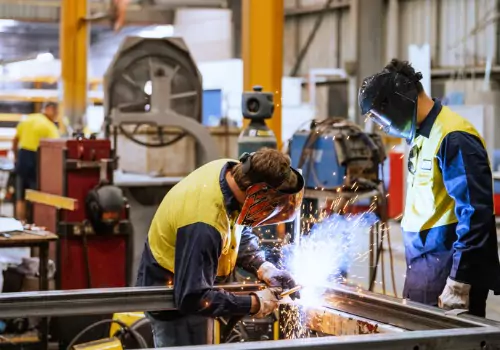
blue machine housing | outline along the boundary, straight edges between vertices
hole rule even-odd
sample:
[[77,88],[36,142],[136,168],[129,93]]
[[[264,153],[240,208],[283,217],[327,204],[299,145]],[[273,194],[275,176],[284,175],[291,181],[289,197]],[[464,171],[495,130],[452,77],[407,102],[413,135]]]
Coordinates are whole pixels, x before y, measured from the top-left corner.
[[[321,137],[315,142],[313,156],[306,160],[302,167],[302,171],[307,188],[327,189],[331,188],[335,188],[343,185],[346,174],[346,167],[339,164],[337,154],[336,145],[332,137]],[[290,155],[293,167],[298,167],[301,155],[307,139],[311,131],[299,131],[293,135],[290,146]],[[309,164],[312,159],[313,164]]]

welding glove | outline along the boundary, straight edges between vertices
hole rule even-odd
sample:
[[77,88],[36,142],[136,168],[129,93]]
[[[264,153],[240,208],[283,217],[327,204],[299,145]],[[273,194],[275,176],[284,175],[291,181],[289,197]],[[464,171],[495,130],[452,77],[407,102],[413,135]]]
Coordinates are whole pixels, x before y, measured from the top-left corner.
[[267,288],[253,293],[250,294],[256,295],[259,301],[259,311],[252,316],[258,318],[263,318],[273,313],[278,306],[279,296],[282,292],[282,288]]
[[[268,262],[264,262],[260,267],[257,272],[257,277],[261,280],[265,282],[270,288],[277,287],[281,288],[285,291],[295,287],[296,283],[290,273],[284,270],[281,270],[275,267],[272,263]],[[289,296],[293,299],[300,298],[299,292],[296,292],[292,294]]]
[[450,278],[448,278],[444,289],[438,300],[438,306],[443,309],[448,310],[462,309],[469,310],[469,297],[471,286],[467,284],[455,281]]

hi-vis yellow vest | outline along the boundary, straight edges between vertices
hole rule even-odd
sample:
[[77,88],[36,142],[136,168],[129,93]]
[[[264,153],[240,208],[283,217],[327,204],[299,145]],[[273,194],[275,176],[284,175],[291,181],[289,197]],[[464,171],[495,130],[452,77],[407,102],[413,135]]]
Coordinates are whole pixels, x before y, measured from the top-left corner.
[[228,276],[234,268],[237,256],[241,235],[241,227],[235,227],[234,223],[239,213],[233,212],[229,218],[224,204],[224,200],[219,180],[222,169],[228,161],[236,161],[228,159],[224,159],[211,162],[195,170],[170,190],[164,198],[157,211],[152,221],[148,235],[149,245],[154,258],[163,268],[175,273],[175,247],[178,228],[196,223],[205,223],[212,226],[219,231],[223,244],[222,253],[219,258],[217,276]]
[[429,138],[420,135],[415,138],[411,148],[408,169],[412,168],[416,171],[408,171],[406,201],[402,223],[402,227],[405,232],[419,232],[433,228],[458,222],[455,213],[455,202],[447,193],[436,157],[442,141],[447,134],[456,131],[466,132],[479,138],[485,146],[484,140],[467,120],[452,111],[447,107],[443,106],[432,127]]

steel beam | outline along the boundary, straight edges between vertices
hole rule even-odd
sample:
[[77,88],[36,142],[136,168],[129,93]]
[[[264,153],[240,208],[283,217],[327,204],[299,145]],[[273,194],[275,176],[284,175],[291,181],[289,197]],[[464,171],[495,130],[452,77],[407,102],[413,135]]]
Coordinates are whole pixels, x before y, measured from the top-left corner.
[[[71,126],[84,127],[83,118],[85,114],[87,105],[87,58],[89,42],[89,31],[87,17],[87,0],[62,0],[60,34],[60,53],[61,61],[62,91],[63,98],[61,111],[63,111],[62,117],[67,117]],[[60,125],[64,124],[60,120]]]
[[[0,315],[4,318],[29,317],[44,317],[103,314],[120,312],[175,310],[173,289],[165,287],[141,288],[136,287],[132,288],[121,288],[74,290],[40,292],[8,293],[0,294]],[[247,292],[261,288],[260,284],[232,284],[217,287],[229,291],[236,292]]]
[[284,20],[284,0],[243,0],[242,7],[242,54],[244,69],[244,91],[251,91],[254,85],[261,85],[265,91],[273,92],[275,105],[274,116],[267,123],[276,136],[279,150],[282,140],[282,109],[281,102],[283,67],[283,42]]
[[[495,349],[500,348],[500,329],[492,327],[484,327],[486,328],[455,329],[432,331],[426,331],[406,332],[398,334],[379,334],[332,337],[325,337],[301,339],[237,343],[211,346],[205,346],[204,349],[237,350],[272,350],[281,349],[342,350],[406,350],[410,349],[419,350],[429,349],[450,350]],[[200,350],[199,346],[193,347],[182,347],[182,350]]]

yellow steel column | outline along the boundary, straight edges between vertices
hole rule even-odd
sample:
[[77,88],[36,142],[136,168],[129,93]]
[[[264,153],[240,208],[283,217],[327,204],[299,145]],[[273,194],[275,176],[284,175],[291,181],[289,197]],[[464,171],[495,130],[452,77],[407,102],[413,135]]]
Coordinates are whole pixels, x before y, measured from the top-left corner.
[[251,91],[254,85],[261,85],[264,91],[274,92],[275,110],[274,115],[272,119],[268,121],[268,126],[272,129],[276,136],[278,143],[278,147],[281,147],[282,139],[282,116],[281,99],[283,68],[283,41],[284,19],[284,0],[243,0],[242,13],[242,53],[244,69],[244,87],[245,91]]
[[62,89],[63,96],[61,110],[63,112],[62,116],[68,118],[69,122],[72,127],[83,127],[83,117],[86,111],[87,103],[87,62],[88,40],[87,7],[87,0],[62,0],[61,11],[60,38],[60,45]]

